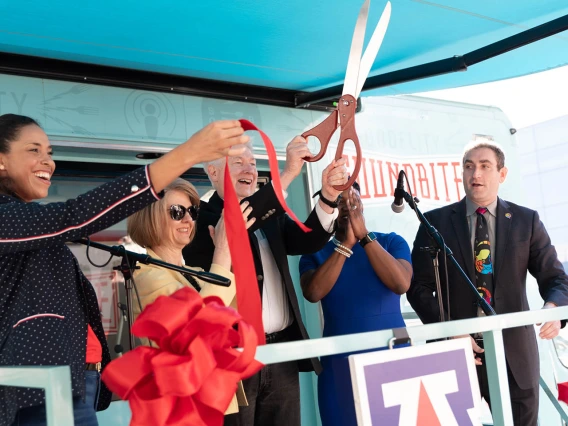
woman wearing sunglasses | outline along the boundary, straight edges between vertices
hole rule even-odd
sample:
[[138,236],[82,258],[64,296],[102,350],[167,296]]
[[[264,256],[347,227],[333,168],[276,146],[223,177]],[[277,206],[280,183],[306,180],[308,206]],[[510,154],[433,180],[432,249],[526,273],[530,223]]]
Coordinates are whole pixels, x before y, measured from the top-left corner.
[[[26,116],[6,114],[0,117],[0,365],[46,366],[61,365],[70,367],[75,424],[86,426],[98,425],[95,409],[105,409],[110,402],[111,393],[101,384],[99,372],[110,360],[95,291],[80,269],[77,261],[66,244],[109,227],[159,199],[164,188],[195,164],[242,152],[244,148],[229,148],[249,141],[238,121],[230,120],[211,123],[180,145],[150,165],[136,170],[66,202],[42,204],[33,201],[47,197],[55,167],[49,138],[36,121]],[[0,386],[0,425],[46,425],[43,390]]]
[[[192,241],[196,231],[195,223],[199,213],[199,197],[194,185],[182,179],[177,179],[164,190],[165,195],[161,200],[143,209],[129,217],[127,223],[127,232],[133,241],[146,249],[148,254],[152,257],[177,266],[185,266],[181,250]],[[134,313],[136,317],[148,304],[154,302],[160,295],[170,295],[181,288],[191,286],[204,297],[215,295],[221,298],[226,305],[230,304],[235,295],[234,277],[231,271],[231,259],[223,220],[221,220],[215,229],[210,228],[211,237],[215,245],[215,250],[210,272],[231,279],[231,285],[227,287],[211,284],[189,275],[155,265],[141,265],[134,275],[141,305],[134,301]],[[252,210],[246,202],[241,207],[245,221]],[[247,228],[255,222],[254,218],[247,222]],[[202,268],[189,268],[198,271]]]
[[[163,199],[150,205],[129,217],[127,223],[127,232],[133,241],[146,249],[149,256],[177,266],[185,266],[181,250],[193,240],[196,230],[195,224],[199,213],[199,197],[194,185],[182,179],[177,179],[165,189]],[[231,279],[231,285],[227,287],[211,284],[189,275],[155,265],[142,265],[133,273],[140,302],[135,300],[133,304],[135,318],[149,304],[153,302],[160,296],[169,296],[181,288],[192,286],[202,297],[219,296],[227,307],[235,298],[236,292],[234,277],[231,271],[231,260],[223,216],[214,229],[211,225],[209,231],[215,247],[213,259],[210,272]],[[226,413],[230,414],[238,411],[239,402],[246,405],[246,399],[240,397],[245,395],[239,392],[233,399]],[[247,201],[240,205],[247,229],[255,222],[255,218],[247,220],[252,210]],[[150,345],[148,339],[141,338],[143,344]],[[188,269],[201,271],[204,269],[192,267]]]

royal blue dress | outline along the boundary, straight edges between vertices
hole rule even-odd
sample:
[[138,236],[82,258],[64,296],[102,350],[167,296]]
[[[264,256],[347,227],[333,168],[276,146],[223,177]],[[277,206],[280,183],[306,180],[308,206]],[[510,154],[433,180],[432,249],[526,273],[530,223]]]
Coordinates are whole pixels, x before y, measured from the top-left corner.
[[[321,301],[324,318],[324,337],[396,328],[405,326],[400,307],[400,297],[385,286],[375,273],[363,247],[357,244],[353,248],[353,255],[346,260],[336,283],[331,290]],[[322,426],[357,426],[348,358],[350,353],[321,357],[323,371],[318,377],[318,400]],[[411,263],[410,249],[405,240],[395,233],[384,234],[374,232],[380,245],[396,259],[403,259]],[[314,254],[302,256],[300,262],[300,274],[316,269],[325,262],[334,251],[335,245],[331,240],[323,249]]]

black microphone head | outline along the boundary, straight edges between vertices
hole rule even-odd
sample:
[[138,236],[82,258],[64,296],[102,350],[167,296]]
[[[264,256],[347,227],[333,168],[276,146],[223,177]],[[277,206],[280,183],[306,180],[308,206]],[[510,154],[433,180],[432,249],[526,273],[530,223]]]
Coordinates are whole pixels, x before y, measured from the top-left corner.
[[404,177],[405,173],[404,170],[400,170],[399,173],[397,183],[397,187],[401,189],[404,189]]
[[397,181],[397,186],[394,192],[395,197],[394,201],[391,206],[392,212],[399,213],[404,210],[404,201],[403,197],[404,195],[404,180],[405,172],[400,169]]

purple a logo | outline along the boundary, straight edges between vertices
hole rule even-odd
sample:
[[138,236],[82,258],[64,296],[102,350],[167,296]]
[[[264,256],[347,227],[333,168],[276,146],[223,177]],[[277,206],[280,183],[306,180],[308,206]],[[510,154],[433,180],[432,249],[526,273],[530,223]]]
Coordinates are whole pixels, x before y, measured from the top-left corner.
[[477,378],[469,339],[459,339],[406,348],[350,356],[350,363],[358,425],[405,426],[469,426],[479,425],[479,405],[480,399]]

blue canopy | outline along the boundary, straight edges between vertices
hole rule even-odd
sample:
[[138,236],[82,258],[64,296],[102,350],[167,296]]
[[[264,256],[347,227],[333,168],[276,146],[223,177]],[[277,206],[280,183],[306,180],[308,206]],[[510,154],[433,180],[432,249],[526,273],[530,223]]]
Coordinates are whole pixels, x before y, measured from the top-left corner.
[[[0,18],[0,51],[111,66],[303,91],[342,84],[353,30],[362,0],[291,0],[279,1],[165,0],[161,1],[135,0],[78,2],[74,0],[20,0],[3,3]],[[568,2],[564,0],[435,0],[392,0],[392,15],[385,39],[370,75],[376,75],[466,53],[538,25],[568,14]],[[532,73],[568,64],[568,32],[563,32],[471,67],[466,71],[373,90],[372,94],[414,93],[493,81]],[[368,38],[386,3],[386,0],[372,0],[369,18]]]

